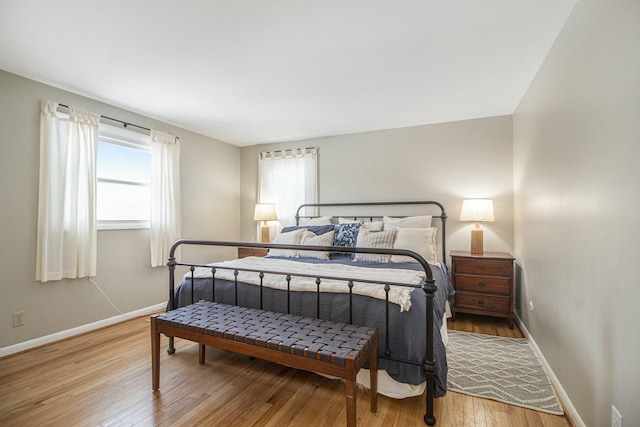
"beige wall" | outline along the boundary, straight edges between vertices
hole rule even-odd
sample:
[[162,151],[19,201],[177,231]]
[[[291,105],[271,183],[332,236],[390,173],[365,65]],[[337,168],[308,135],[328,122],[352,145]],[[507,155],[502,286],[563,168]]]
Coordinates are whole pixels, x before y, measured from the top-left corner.
[[523,307],[533,300],[534,310],[521,313],[525,323],[587,426],[611,426],[611,404],[615,405],[623,415],[625,426],[640,426],[639,386],[640,372],[640,318],[637,307],[640,296],[636,269],[639,260],[640,222],[640,166],[640,2],[634,1],[581,0],[577,5],[514,116],[515,256],[519,258],[520,280],[518,285],[519,305]]
[[512,120],[510,116],[490,118],[320,138],[295,142],[245,147],[241,148],[241,235],[244,240],[255,240],[255,223],[252,217],[256,194],[258,152],[283,148],[319,146],[319,197],[321,202],[330,202],[404,200],[437,200],[444,204],[449,216],[447,243],[449,249],[469,250],[471,224],[458,222],[462,199],[469,197],[488,197],[494,200],[496,221],[485,226],[485,251],[511,251],[513,246],[512,225]]
[[[20,77],[0,70],[0,142],[2,149],[0,160],[0,326],[0,348],[116,316],[117,312],[87,279],[65,280],[43,284],[34,281],[38,190],[40,100],[47,99],[88,109],[97,113],[175,134],[181,138],[181,160],[183,237],[237,239],[239,234],[238,211],[240,152],[239,148],[83,97]],[[165,302],[168,295],[167,271],[165,267],[151,268],[148,230],[98,231],[98,262],[95,280],[119,309],[126,313]],[[12,312],[24,311],[24,326],[12,328]]]

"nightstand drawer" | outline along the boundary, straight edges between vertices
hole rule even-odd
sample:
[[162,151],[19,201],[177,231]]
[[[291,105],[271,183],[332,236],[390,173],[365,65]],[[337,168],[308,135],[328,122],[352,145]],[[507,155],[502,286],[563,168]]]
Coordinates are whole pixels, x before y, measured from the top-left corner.
[[492,260],[476,259],[461,259],[457,260],[455,273],[484,275],[493,276],[503,276],[510,277],[511,275],[512,261]]
[[456,274],[455,282],[456,284],[456,289],[460,291],[468,291],[504,295],[508,296],[511,292],[511,280],[507,277],[492,277],[468,275]]
[[460,292],[455,293],[455,303],[456,307],[467,308],[488,311],[495,312],[508,313],[510,310],[510,301],[509,297],[502,297],[479,294]]
[[252,256],[263,257],[267,255],[268,254],[268,250],[263,248],[257,248],[239,247],[238,250],[238,258],[250,257]]

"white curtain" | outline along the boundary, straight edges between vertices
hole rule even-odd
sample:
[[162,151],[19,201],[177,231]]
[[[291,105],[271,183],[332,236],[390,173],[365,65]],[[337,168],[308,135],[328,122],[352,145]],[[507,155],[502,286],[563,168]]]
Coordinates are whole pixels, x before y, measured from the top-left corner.
[[36,280],[43,282],[65,278],[78,278],[96,275],[97,234],[96,219],[96,155],[100,115],[70,107],[68,115],[57,112],[58,103],[51,101],[41,101],[39,192],[36,267]]
[[180,148],[178,139],[172,135],[152,130],[151,135],[152,180],[151,185],[151,226],[150,230],[151,260],[151,267],[166,265],[167,258],[171,247],[176,240],[180,238],[181,232],[180,228],[181,224],[180,181],[179,160]]
[[299,205],[306,203],[316,203],[318,194],[317,173],[317,148],[298,149],[259,153],[259,164],[258,203],[275,203],[279,221],[283,226],[295,225],[295,213]]

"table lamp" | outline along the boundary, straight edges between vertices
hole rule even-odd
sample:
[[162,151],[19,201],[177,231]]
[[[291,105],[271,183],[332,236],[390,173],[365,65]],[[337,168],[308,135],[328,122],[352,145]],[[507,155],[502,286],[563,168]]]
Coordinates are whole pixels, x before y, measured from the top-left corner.
[[266,243],[270,243],[270,229],[268,225],[267,226],[267,221],[274,221],[278,219],[277,217],[275,205],[268,203],[258,203],[255,205],[254,218],[255,221],[261,221],[261,242]]
[[459,221],[471,221],[475,223],[475,227],[471,230],[471,246],[470,251],[472,255],[483,255],[483,231],[479,223],[482,222],[494,222],[493,204],[491,199],[465,199],[463,201]]

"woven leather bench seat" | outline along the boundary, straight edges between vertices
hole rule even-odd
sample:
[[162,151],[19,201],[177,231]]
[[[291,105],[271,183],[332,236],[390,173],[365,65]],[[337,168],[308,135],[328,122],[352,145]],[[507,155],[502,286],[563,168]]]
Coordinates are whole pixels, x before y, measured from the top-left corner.
[[349,356],[358,360],[371,344],[375,329],[286,314],[230,305],[207,302],[201,302],[156,316],[156,322],[200,333],[263,347],[342,365]]
[[371,391],[371,411],[375,413],[377,404],[377,329],[250,308],[204,301],[151,317],[153,390],[159,389],[159,374],[160,334],[182,338],[199,343],[199,361],[203,365],[206,345],[255,357],[297,368],[331,375],[345,379],[347,403],[347,425],[352,426],[356,423],[355,406],[355,377],[360,368],[369,360]]

